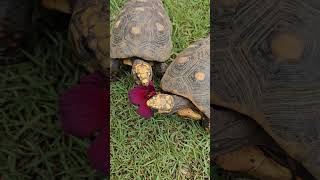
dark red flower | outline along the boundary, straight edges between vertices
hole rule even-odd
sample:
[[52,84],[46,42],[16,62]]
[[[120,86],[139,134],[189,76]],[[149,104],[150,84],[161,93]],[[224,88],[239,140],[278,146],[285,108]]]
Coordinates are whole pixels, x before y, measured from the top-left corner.
[[110,137],[109,128],[107,127],[105,127],[102,131],[96,138],[92,144],[90,146],[87,152],[88,156],[89,159],[92,166],[93,167],[98,170],[107,174],[110,172],[110,161],[109,163],[110,156],[109,151],[110,153],[109,140],[109,135]]
[[137,105],[139,106],[137,110],[137,113],[143,117],[146,118],[150,118],[153,116],[153,112],[152,109],[147,106],[147,102],[152,96],[156,95],[156,93],[153,82],[151,81],[150,81],[148,86],[137,86],[130,90],[128,94],[129,100],[132,104]]
[[60,113],[60,119],[62,123],[62,127],[66,133],[82,138],[94,136],[95,132],[102,131],[90,147],[88,151],[88,157],[93,167],[104,172],[104,173],[108,174],[109,171],[107,167],[109,164],[109,159],[107,158],[109,151],[105,150],[109,148],[109,133],[107,127],[109,127],[109,82],[105,76],[101,72],[96,72],[80,80],[80,84],[76,85],[67,91],[61,96],[59,105]]
[[108,92],[106,85],[107,80],[102,74],[98,73],[94,73],[84,78],[80,81],[80,84],[76,85],[64,93],[60,99],[60,118],[62,122],[62,127],[66,132],[79,137],[87,137],[91,135],[96,131],[100,129],[105,126],[108,110]]

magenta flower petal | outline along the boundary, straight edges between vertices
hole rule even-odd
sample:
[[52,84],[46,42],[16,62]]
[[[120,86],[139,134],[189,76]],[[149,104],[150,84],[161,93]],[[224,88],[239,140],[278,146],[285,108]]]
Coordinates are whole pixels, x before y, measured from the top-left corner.
[[130,102],[135,105],[137,105],[140,107],[137,109],[137,113],[143,117],[146,118],[150,118],[153,116],[153,112],[152,109],[149,108],[146,103],[148,99],[155,95],[156,95],[156,93],[153,82],[151,81],[150,81],[148,86],[147,87],[143,86],[138,86],[134,88],[129,91],[128,96]]
[[150,81],[147,87],[148,91],[151,92],[155,92],[155,89],[153,81]]
[[151,108],[150,108],[145,104],[143,105],[142,103],[137,110],[137,113],[141,116],[148,119],[149,117],[150,119],[153,115],[153,112]]
[[109,128],[105,127],[102,132],[98,135],[94,141],[90,146],[87,152],[88,158],[93,168],[94,168],[102,172],[107,175],[109,175],[110,169],[110,154],[109,137],[110,135]]
[[104,86],[108,85],[107,80],[108,80],[102,73],[97,71],[98,72],[95,72],[85,77],[80,80],[80,84],[85,84],[92,85],[98,88],[101,88],[110,89]]
[[148,92],[147,89],[147,87],[143,86],[138,86],[134,88],[129,91],[128,95],[129,101],[133,104],[138,105],[144,102]]
[[[72,88],[68,90],[61,96],[60,101],[60,117],[62,124],[63,129],[68,133],[80,137],[87,137],[91,135],[96,131],[104,127],[108,116],[108,110],[109,106],[108,102],[108,93],[107,88],[103,88],[99,87],[100,82],[97,78],[96,81],[82,81],[81,80],[82,84],[77,85]],[[90,75],[86,78],[90,78],[94,77]],[[92,82],[85,84],[83,82]],[[108,84],[105,80],[104,84]]]

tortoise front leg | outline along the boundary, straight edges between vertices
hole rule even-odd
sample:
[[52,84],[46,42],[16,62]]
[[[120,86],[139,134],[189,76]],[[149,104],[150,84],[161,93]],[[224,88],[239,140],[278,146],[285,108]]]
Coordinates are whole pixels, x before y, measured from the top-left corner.
[[183,97],[175,95],[163,94],[157,94],[151,98],[147,101],[147,105],[151,108],[157,110],[159,113],[170,114],[176,113],[181,116],[190,118],[194,120],[200,120],[203,118],[201,114],[195,111],[196,108],[191,101]]
[[188,107],[186,108],[184,108],[177,111],[177,114],[182,117],[186,118],[190,118],[194,120],[201,120],[202,118],[201,114],[198,113],[192,109]]
[[216,157],[215,162],[223,168],[223,169],[231,171],[236,171],[246,173],[262,180],[292,180],[292,175],[289,169],[279,164],[275,161],[269,158],[257,147],[250,146],[252,147],[244,147],[238,150],[233,151],[225,154],[221,154]]

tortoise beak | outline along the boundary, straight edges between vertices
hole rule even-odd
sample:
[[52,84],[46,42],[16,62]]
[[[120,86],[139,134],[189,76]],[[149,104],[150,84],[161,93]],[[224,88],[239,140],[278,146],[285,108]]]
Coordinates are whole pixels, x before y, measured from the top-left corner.
[[148,107],[153,109],[157,109],[155,97],[154,99],[153,97],[151,98],[148,100],[147,99],[147,103],[146,103]]
[[147,79],[142,79],[141,82],[143,86],[147,86],[149,84],[149,80]]

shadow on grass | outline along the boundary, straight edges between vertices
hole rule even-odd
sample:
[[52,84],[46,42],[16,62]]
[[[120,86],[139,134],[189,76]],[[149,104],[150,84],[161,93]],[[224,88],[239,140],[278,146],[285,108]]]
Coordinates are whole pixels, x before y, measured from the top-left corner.
[[0,131],[0,173],[0,179],[103,179],[102,175],[96,173],[89,165],[86,155],[86,149],[89,144],[88,140],[83,140],[73,137],[65,135],[61,129],[59,120],[57,114],[58,110],[57,103],[59,96],[64,90],[77,83],[80,76],[84,75],[84,70],[76,64],[72,62],[66,33],[43,31],[39,40],[35,45],[33,54],[26,53],[30,61],[25,63],[0,67]]

